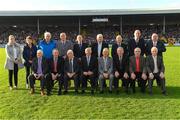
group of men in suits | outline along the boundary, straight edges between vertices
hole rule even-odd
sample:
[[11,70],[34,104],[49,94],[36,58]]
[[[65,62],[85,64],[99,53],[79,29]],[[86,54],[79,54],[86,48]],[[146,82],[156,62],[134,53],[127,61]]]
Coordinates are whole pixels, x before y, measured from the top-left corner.
[[87,81],[90,81],[91,87],[91,93],[92,95],[99,84],[100,89],[100,93],[103,94],[107,86],[106,81],[108,78],[109,82],[109,93],[112,93],[114,87],[116,93],[119,93],[119,80],[122,79],[122,86],[127,94],[131,91],[135,94],[135,84],[137,80],[139,86],[142,93],[145,93],[146,85],[148,80],[148,86],[149,94],[153,95],[152,94],[152,88],[153,80],[156,79],[158,84],[161,88],[164,95],[166,95],[165,83],[164,70],[164,65],[162,56],[162,52],[166,51],[164,44],[158,40],[158,35],[155,33],[152,34],[152,39],[145,44],[145,40],[141,38],[141,34],[139,30],[134,31],[134,39],[129,40],[126,45],[122,40],[122,38],[119,34],[116,38],[116,43],[113,44],[111,53],[112,55],[112,59],[109,55],[109,45],[103,41],[103,34],[98,34],[96,38],[97,42],[90,46],[86,43],[83,43],[83,39],[81,35],[77,35],[77,43],[73,45],[71,42],[66,40],[66,34],[61,32],[60,36],[61,40],[57,42],[56,47],[52,52],[52,57],[47,63],[43,55],[43,51],[38,49],[37,53],[37,57],[33,60],[32,65],[32,69],[33,73],[29,77],[31,90],[31,94],[35,93],[34,92],[34,84],[36,79],[41,79],[41,95],[45,95],[44,89],[46,86],[47,90],[47,94],[50,95],[54,84],[54,80],[58,80],[59,86],[58,95],[61,95],[63,86],[64,86],[64,94],[67,94],[69,89],[68,80],[74,80],[74,85],[75,93],[77,93],[81,86],[81,92],[85,93],[87,86]]

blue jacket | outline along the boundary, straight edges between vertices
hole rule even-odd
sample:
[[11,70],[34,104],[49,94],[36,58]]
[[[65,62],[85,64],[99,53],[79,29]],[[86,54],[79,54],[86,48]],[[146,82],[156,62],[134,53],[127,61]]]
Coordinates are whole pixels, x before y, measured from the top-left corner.
[[56,42],[54,40],[50,40],[50,41],[48,44],[45,40],[41,40],[38,45],[38,49],[41,49],[43,52],[43,56],[47,59],[51,59],[52,57],[52,52],[55,47],[56,49]]

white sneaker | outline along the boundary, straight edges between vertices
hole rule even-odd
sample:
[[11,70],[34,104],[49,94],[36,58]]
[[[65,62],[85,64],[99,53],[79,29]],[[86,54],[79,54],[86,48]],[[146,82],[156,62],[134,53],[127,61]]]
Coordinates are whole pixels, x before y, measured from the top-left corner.
[[13,90],[13,87],[9,87],[10,90]]
[[26,89],[30,88],[29,87],[28,83],[27,85],[26,83]]
[[17,89],[17,86],[14,86],[14,89]]

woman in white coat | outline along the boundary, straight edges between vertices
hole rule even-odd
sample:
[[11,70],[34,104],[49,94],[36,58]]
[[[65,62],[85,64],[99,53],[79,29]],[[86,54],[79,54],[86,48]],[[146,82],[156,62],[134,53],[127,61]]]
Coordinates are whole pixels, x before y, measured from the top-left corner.
[[21,66],[22,68],[22,61],[21,56],[22,52],[21,54],[21,49],[19,44],[15,42],[15,37],[12,35],[10,35],[8,41],[8,42],[5,47],[6,54],[5,69],[9,70],[8,71],[9,83],[10,90],[14,89],[13,88],[13,84],[12,79],[14,73],[14,88],[16,89],[18,85],[18,70]]

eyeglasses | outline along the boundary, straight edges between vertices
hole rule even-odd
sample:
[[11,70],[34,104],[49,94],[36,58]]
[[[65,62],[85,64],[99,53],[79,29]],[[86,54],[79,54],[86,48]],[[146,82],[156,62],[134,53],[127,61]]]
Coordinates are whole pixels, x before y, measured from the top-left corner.
[[142,52],[140,51],[134,51],[137,52]]

